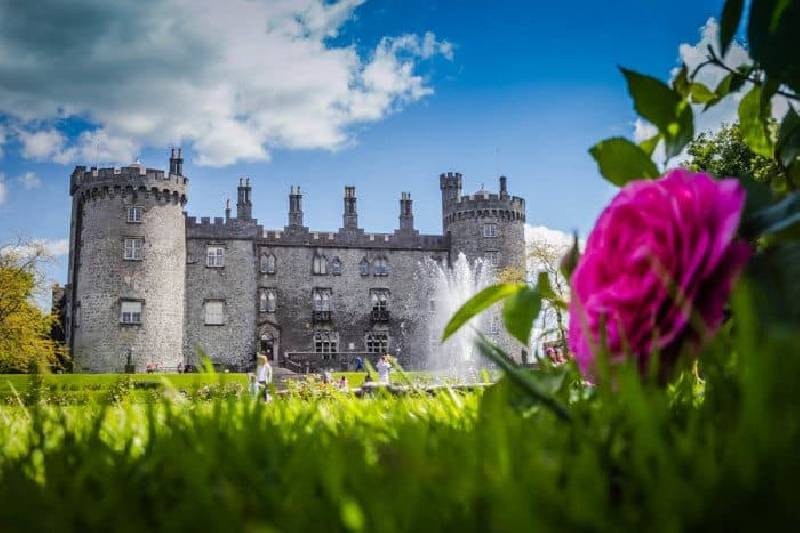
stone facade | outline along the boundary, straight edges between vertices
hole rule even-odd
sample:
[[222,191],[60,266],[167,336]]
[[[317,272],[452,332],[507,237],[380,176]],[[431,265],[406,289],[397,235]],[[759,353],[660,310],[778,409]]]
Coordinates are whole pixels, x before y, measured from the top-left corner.
[[[266,229],[252,218],[252,189],[248,179],[239,182],[235,217],[227,206],[224,217],[191,217],[182,212],[187,200],[187,178],[183,176],[180,151],[173,151],[169,173],[136,165],[119,169],[75,167],[70,186],[73,201],[66,311],[67,339],[78,371],[97,372],[122,371],[128,365],[141,372],[149,362],[165,367],[199,363],[202,353],[218,364],[239,368],[249,368],[257,351],[267,351],[277,363],[296,369],[321,366],[336,359],[327,352],[351,355],[389,351],[410,369],[422,365],[418,354],[426,353],[436,332],[429,331],[430,289],[420,278],[420,263],[432,260],[446,266],[459,252],[471,259],[486,258],[500,266],[523,265],[525,205],[523,199],[508,196],[505,177],[501,177],[499,195],[482,190],[472,196],[461,196],[461,174],[442,174],[443,235],[423,235],[414,229],[411,194],[401,194],[399,228],[392,233],[369,233],[358,227],[356,191],[345,187],[342,227],[335,231],[311,231],[304,225],[301,189],[292,187],[289,197],[289,223],[281,230]],[[523,348],[501,335],[504,344],[519,359]]]

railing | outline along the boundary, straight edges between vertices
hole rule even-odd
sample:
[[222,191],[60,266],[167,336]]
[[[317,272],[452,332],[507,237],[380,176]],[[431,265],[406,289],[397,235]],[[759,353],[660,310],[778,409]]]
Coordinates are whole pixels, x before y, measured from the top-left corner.
[[373,309],[371,313],[372,321],[375,322],[389,322],[389,313],[388,309]]
[[355,370],[356,364],[356,358],[361,358],[363,362],[369,361],[374,366],[382,353],[354,352],[287,352],[284,356],[280,358],[280,365],[296,372],[317,372],[323,370],[331,369],[343,371],[351,371]]
[[331,310],[313,310],[313,322],[327,322],[331,321]]

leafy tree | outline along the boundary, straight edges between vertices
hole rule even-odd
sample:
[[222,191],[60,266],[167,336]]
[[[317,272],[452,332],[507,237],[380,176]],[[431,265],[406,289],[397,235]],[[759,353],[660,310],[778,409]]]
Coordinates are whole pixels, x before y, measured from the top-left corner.
[[748,146],[743,137],[738,123],[726,124],[716,132],[703,132],[688,144],[687,151],[690,158],[681,165],[693,171],[703,171],[711,173],[719,177],[750,177],[759,182],[767,183],[778,189],[785,189],[787,184],[787,177],[785,173],[775,160],[756,153]]
[[16,246],[0,248],[0,373],[28,371],[32,367],[41,364],[53,365],[64,355],[64,347],[50,338],[50,332],[55,318],[41,311],[32,299],[42,285],[43,279],[38,264],[47,257],[42,247],[33,245]]

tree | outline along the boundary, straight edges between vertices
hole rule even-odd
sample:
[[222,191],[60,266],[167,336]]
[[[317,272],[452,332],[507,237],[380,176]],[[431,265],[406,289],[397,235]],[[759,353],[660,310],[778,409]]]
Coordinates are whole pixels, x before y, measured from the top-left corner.
[[50,333],[54,317],[41,311],[32,300],[37,291],[42,288],[44,280],[39,265],[47,257],[43,246],[27,244],[23,245],[0,247],[0,373],[28,371],[33,365],[43,364],[54,365],[64,353],[64,347],[50,338]]
[[568,301],[569,293],[569,283],[564,277],[560,269],[560,263],[564,255],[569,251],[570,247],[569,243],[559,243],[549,239],[535,238],[528,243],[526,252],[528,261],[536,275],[546,274],[553,295],[542,295],[542,305],[539,317],[540,340],[550,336],[555,333],[558,343],[566,353],[567,349],[564,302]]
[[716,132],[703,132],[688,144],[687,151],[691,158],[681,164],[692,171],[706,171],[718,177],[751,177],[757,181],[769,184],[778,189],[785,189],[787,185],[786,173],[778,164],[775,159],[762,156],[756,153],[748,146],[743,137],[738,123],[725,124]]

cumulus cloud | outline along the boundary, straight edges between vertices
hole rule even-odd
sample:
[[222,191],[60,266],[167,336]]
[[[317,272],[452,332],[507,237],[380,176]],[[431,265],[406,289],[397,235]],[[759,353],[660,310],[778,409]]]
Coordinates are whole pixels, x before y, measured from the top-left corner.
[[68,239],[34,239],[23,244],[6,245],[0,248],[0,254],[6,254],[11,253],[18,256],[29,257],[38,254],[44,254],[45,256],[55,258],[69,254],[69,243]]
[[546,227],[541,225],[537,226],[533,226],[529,224],[525,224],[524,231],[526,245],[535,242],[544,242],[559,247],[568,249],[572,246],[573,239],[572,235],[566,232]]
[[21,183],[26,190],[34,189],[39,187],[43,184],[41,180],[34,172],[28,171],[23,174],[17,178],[17,181]]
[[[431,33],[382,38],[374,50],[360,54],[355,46],[332,45],[330,39],[337,36],[362,0],[226,0],[184,0],[120,1],[78,0],[65,4],[59,0],[42,0],[38,2],[0,2],[0,113],[16,124],[24,157],[60,161],[129,162],[142,147],[184,143],[193,145],[200,164],[223,165],[242,160],[265,160],[273,148],[308,149],[338,149],[351,141],[352,125],[376,120],[433,92],[418,70],[419,63],[437,56],[451,60],[454,46]],[[67,139],[56,127],[73,116],[94,126],[75,139]]]

